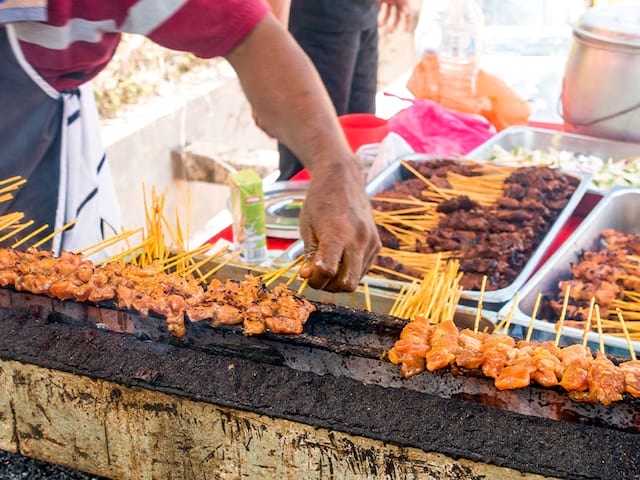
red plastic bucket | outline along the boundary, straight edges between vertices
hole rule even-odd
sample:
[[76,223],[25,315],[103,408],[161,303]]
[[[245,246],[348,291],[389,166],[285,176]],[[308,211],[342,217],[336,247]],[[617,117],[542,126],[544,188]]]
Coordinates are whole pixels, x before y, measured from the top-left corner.
[[340,123],[349,145],[354,152],[363,145],[381,142],[386,136],[389,130],[388,121],[384,119],[377,117],[373,114],[361,113],[343,115],[338,117]]

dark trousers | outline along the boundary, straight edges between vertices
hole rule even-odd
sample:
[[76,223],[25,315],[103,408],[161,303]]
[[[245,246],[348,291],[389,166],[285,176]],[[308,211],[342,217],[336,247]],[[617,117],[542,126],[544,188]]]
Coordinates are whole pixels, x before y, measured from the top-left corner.
[[[293,23],[289,29],[296,40],[311,59],[319,73],[333,103],[338,116],[349,113],[374,113],[377,86],[378,44],[378,31],[376,27],[362,31],[348,32],[322,32],[297,27]],[[280,170],[279,180],[287,180],[304,168],[297,157],[285,146],[279,143],[278,148],[280,156],[279,164]]]

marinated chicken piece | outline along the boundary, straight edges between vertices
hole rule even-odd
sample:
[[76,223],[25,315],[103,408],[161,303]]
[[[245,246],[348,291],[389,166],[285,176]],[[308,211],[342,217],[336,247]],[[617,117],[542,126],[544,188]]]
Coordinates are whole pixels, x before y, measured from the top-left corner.
[[592,360],[592,356],[589,349],[579,344],[575,344],[563,348],[560,355],[560,359],[562,363],[563,370],[561,379],[560,386],[566,390],[579,392],[587,390],[589,386],[588,377],[590,364]]
[[430,347],[430,339],[434,328],[424,321],[414,321],[409,323],[403,328],[400,338],[389,352],[388,357],[391,362],[395,364],[401,364],[401,372],[404,378],[409,378],[424,371],[426,355]]
[[502,369],[500,369],[495,379],[495,385],[498,390],[513,389],[528,387],[531,381],[531,376],[536,370],[535,361],[528,351],[518,348],[513,350],[513,357],[508,360]]
[[482,370],[484,375],[491,378],[497,378],[501,371],[507,364],[510,360],[514,358],[516,353],[515,341],[511,336],[500,334],[493,334],[486,338],[481,348],[481,350],[485,357],[482,364]]
[[484,355],[481,350],[482,349],[482,345],[487,335],[483,333],[476,333],[469,329],[465,329],[460,332],[459,339],[459,346],[455,361],[456,365],[463,368],[474,369],[480,368],[484,359]]
[[591,361],[588,376],[588,391],[584,392],[570,392],[571,398],[577,401],[591,402],[594,403],[598,402],[609,406],[612,402],[621,400],[625,387],[625,374],[619,369],[601,352],[596,352],[596,358]]
[[458,350],[458,330],[452,320],[447,320],[436,325],[431,336],[430,343],[431,347],[426,354],[426,363],[428,371],[434,371],[445,367],[454,363]]
[[624,374],[625,392],[637,398],[640,398],[640,361],[636,360],[632,360],[620,364],[619,367],[620,371]]

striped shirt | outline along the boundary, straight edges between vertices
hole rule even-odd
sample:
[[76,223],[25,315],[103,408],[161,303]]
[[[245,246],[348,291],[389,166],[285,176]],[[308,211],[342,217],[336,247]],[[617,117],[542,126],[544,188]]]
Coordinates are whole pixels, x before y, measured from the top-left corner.
[[248,35],[270,9],[263,0],[48,0],[48,20],[44,22],[19,22],[14,24],[15,36],[25,59],[47,83],[59,92],[73,89],[93,78],[108,64],[119,42],[121,32],[141,34],[170,49],[190,52],[202,58],[209,58],[224,55]]

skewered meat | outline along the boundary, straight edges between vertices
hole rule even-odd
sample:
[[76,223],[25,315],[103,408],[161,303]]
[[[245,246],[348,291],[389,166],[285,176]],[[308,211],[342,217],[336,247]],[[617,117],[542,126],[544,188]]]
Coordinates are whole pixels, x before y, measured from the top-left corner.
[[[517,167],[504,181],[501,195],[493,205],[481,204],[462,190],[460,195],[440,201],[434,211],[443,214],[438,221],[438,226],[427,231],[421,230],[415,233],[423,237],[415,241],[415,251],[424,253],[457,252],[451,256],[460,260],[482,258],[484,262],[464,262],[462,284],[465,289],[479,290],[483,273],[488,276],[487,291],[505,287],[518,275],[535,249],[573,193],[579,182],[575,177],[544,167]],[[469,177],[483,175],[482,166],[471,162],[459,162],[446,159],[427,162],[409,162],[411,166],[438,188],[451,188],[447,179],[448,172]],[[432,188],[419,179],[412,178],[398,184],[376,195],[406,198],[407,193],[415,198],[417,188],[428,191]],[[392,240],[393,234],[385,230],[382,235],[384,245],[396,249],[406,248],[402,242]],[[374,208],[386,211],[401,210],[410,206],[372,201]]]
[[581,345],[572,345],[561,348],[550,342],[516,342],[514,338],[503,334],[476,333],[467,329],[458,332],[453,322],[447,321],[437,325],[431,325],[424,318],[408,323],[404,328],[399,339],[388,354],[389,361],[400,365],[402,374],[406,379],[425,370],[434,371],[447,367],[467,369],[480,369],[485,376],[493,378],[497,389],[525,388],[533,381],[544,387],[562,387],[574,401],[608,404],[621,400],[624,392],[640,399],[640,361],[628,361],[617,366],[600,351],[594,357],[588,348]]
[[23,252],[0,248],[0,278],[5,286],[10,285],[17,289],[46,295],[63,300],[71,299],[96,302],[112,300],[121,308],[134,308],[144,317],[153,312],[166,318],[168,331],[179,338],[186,333],[185,313],[193,323],[207,319],[214,325],[244,324],[246,334],[264,333],[267,329],[274,333],[301,333],[304,324],[316,307],[281,284],[271,291],[265,288],[258,279],[250,275],[242,282],[212,280],[205,290],[198,282],[177,275],[164,273],[160,264],[151,264],[143,268],[135,266],[110,263],[98,268],[80,255],[64,252],[58,257],[54,257],[51,252],[39,251],[31,249]]

